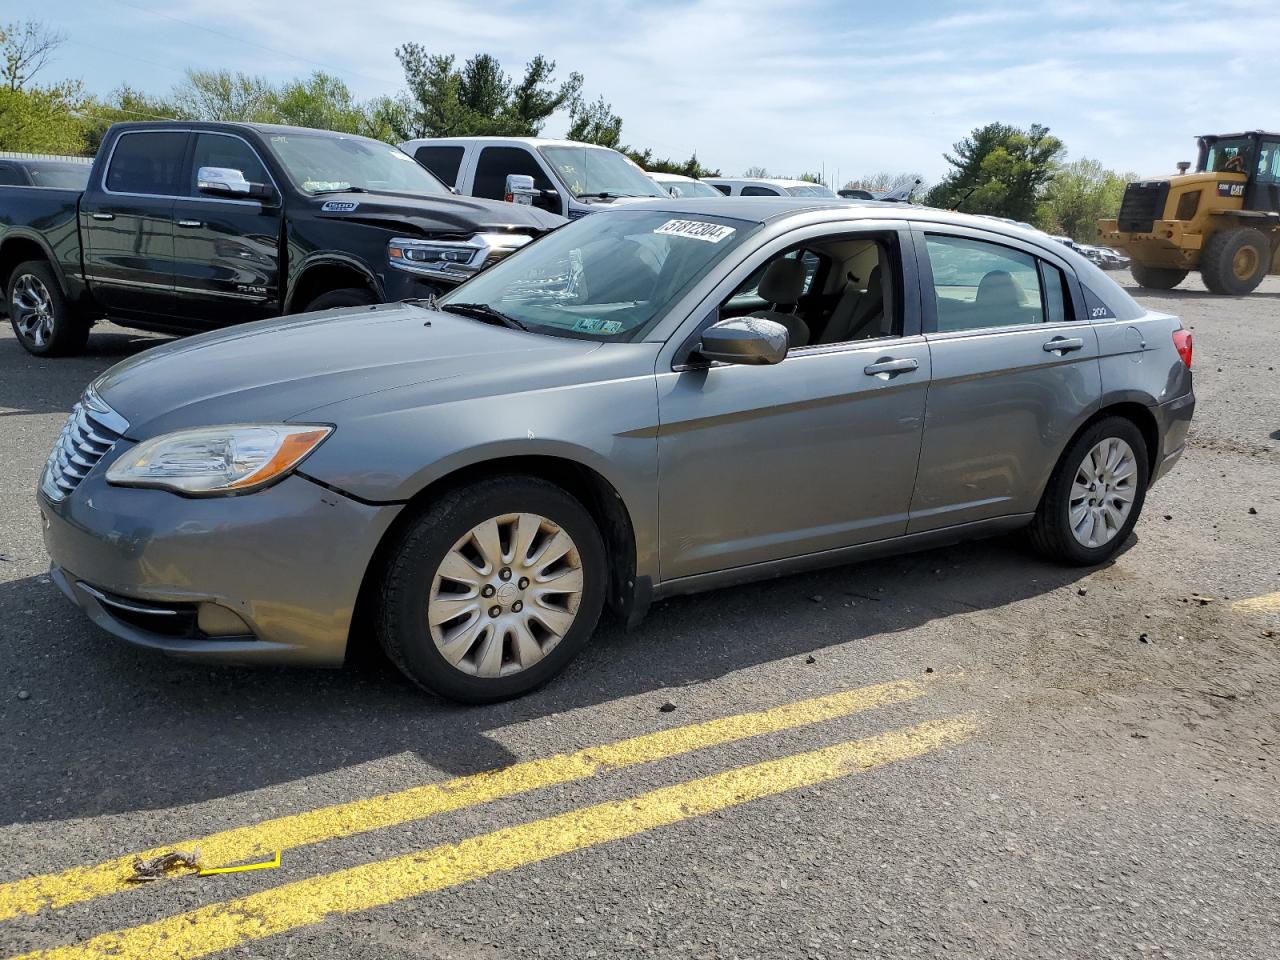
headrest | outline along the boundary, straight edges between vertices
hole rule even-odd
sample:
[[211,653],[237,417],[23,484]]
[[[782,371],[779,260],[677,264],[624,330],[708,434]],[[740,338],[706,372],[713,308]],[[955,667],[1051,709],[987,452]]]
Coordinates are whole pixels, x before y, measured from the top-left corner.
[[780,305],[795,305],[803,292],[806,277],[803,263],[798,259],[783,258],[773,261],[766,270],[758,286],[758,294],[765,301]]
[[1022,305],[1021,291],[1011,274],[1006,271],[994,270],[987,273],[981,280],[976,293],[976,302],[985,306],[1000,307],[1018,307]]

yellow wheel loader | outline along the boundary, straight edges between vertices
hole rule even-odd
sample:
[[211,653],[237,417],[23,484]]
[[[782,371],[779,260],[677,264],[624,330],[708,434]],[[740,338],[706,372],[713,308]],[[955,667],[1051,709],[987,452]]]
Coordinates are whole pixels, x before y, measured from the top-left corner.
[[1280,273],[1280,134],[1255,131],[1249,133],[1201,136],[1195,173],[1188,173],[1189,163],[1178,164],[1179,175],[1127,184],[1118,218],[1099,221],[1100,242],[1123,250],[1131,259],[1131,271],[1139,286],[1170,290],[1196,269],[1211,292],[1239,296],[1253,291],[1267,274]]

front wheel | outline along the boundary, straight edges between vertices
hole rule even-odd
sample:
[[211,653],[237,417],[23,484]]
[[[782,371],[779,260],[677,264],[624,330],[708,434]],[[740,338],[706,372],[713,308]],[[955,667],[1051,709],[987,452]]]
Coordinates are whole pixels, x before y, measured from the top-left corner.
[[34,260],[20,263],[10,276],[6,300],[10,321],[19,342],[31,354],[44,357],[73,355],[82,351],[87,343],[90,324],[77,315],[65,296],[50,266],[44,261]]
[[1217,232],[1205,243],[1200,266],[1202,280],[1211,292],[1224,295],[1241,296],[1253,292],[1266,276],[1270,268],[1272,254],[1267,235],[1254,228],[1238,228]]
[[572,495],[547,482],[527,475],[492,478],[445,495],[405,526],[390,548],[381,589],[378,630],[383,649],[407,676],[426,690],[464,703],[488,703],[515,697],[535,689],[562,671],[594,632],[606,595],[607,568],[604,544],[591,515]]
[[339,308],[372,305],[377,302],[373,293],[365,288],[352,288],[335,289],[319,295],[304,307],[306,312],[318,311]]
[[1070,565],[1087,566],[1105,563],[1121,549],[1141,514],[1149,477],[1148,451],[1142,434],[1131,420],[1120,417],[1107,417],[1087,429],[1069,445],[1054,470],[1028,533],[1033,547],[1046,558]]

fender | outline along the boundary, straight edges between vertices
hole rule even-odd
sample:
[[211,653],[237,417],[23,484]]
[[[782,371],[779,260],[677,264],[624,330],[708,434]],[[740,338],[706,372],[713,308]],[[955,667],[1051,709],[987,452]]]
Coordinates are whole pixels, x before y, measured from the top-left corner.
[[364,261],[352,255],[334,251],[320,251],[303,258],[290,273],[288,292],[283,305],[283,312],[287,314],[294,310],[294,298],[303,278],[313,269],[321,269],[327,266],[339,266],[359,273],[371,287],[380,301],[385,299],[384,287],[379,277],[371,271]]
[[0,247],[0,260],[4,257],[14,241],[19,239],[32,242],[41,249],[44,258],[48,261],[61,288],[61,292],[70,300],[79,301],[84,295],[86,288],[82,274],[68,276],[67,272],[45,237],[27,227],[15,226],[9,228]]

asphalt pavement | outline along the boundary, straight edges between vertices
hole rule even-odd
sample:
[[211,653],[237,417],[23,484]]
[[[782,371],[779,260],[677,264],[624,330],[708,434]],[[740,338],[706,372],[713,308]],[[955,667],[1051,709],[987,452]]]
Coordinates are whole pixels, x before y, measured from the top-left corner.
[[[1214,298],[1193,280],[1169,294],[1133,293],[1194,328],[1198,408],[1186,457],[1152,492],[1128,549],[1102,570],[1063,569],[1038,560],[1013,536],[662,602],[634,632],[607,622],[565,676],[519,702],[469,709],[425,697],[373,654],[339,671],[197,667],[132,649],[95,629],[49,582],[33,492],[66,413],[91,377],[161,338],[99,326],[84,357],[47,362],[26,355],[5,325],[0,346],[0,956],[94,957],[505,958],[651,957],[1221,958],[1280,958],[1280,718],[1280,384],[1276,372],[1280,277],[1247,298]],[[196,851],[204,867],[270,863],[265,868],[200,876],[180,866],[153,883],[129,883],[133,859]]]

